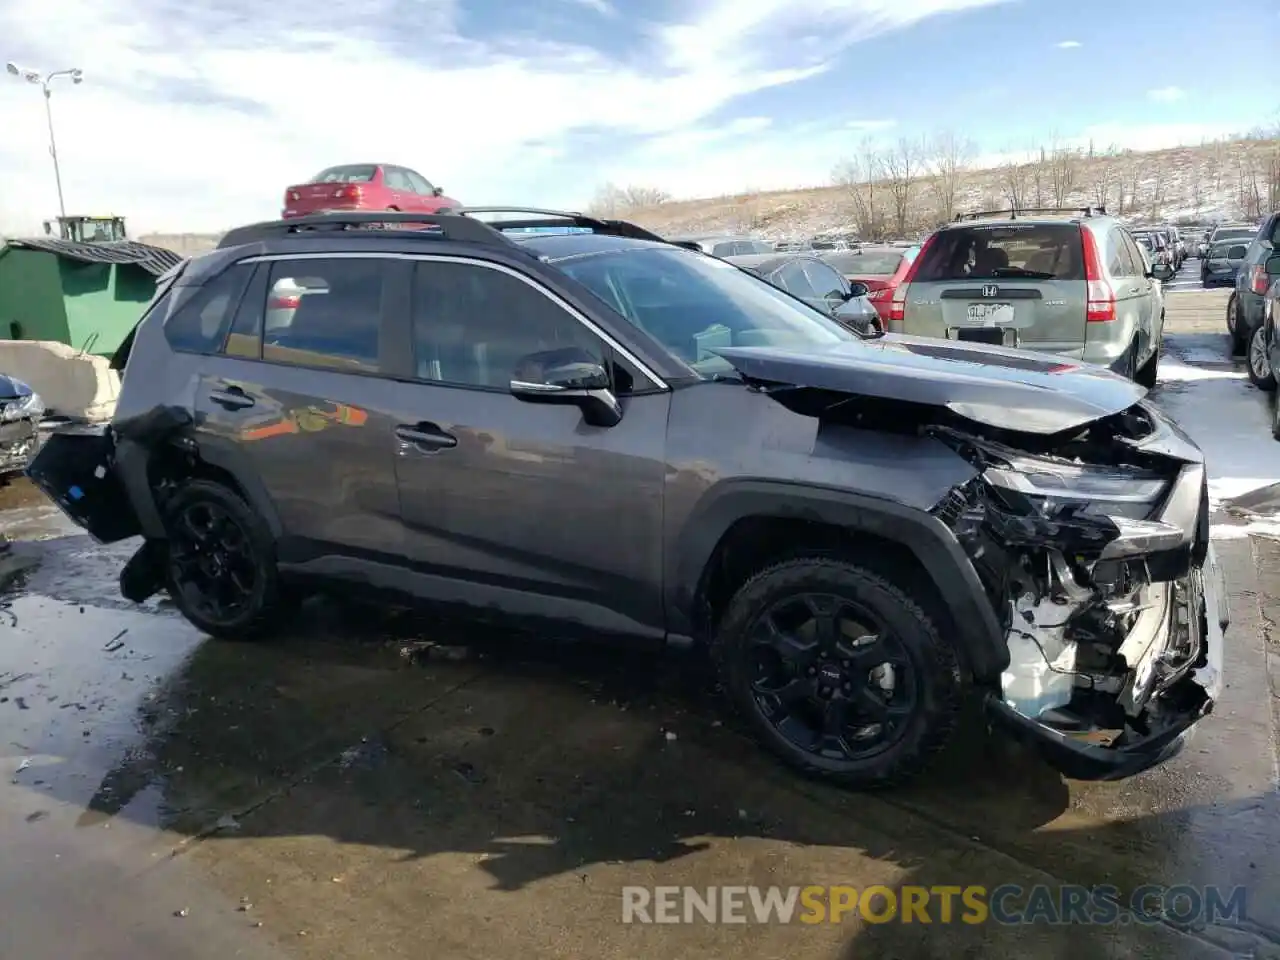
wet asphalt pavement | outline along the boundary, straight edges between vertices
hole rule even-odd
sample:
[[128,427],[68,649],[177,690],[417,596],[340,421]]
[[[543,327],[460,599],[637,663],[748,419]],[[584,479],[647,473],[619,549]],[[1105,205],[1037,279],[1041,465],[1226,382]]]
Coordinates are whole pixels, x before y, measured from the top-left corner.
[[[1232,590],[1225,698],[1183,754],[1165,767],[1119,784],[1070,784],[1013,746],[989,738],[977,725],[928,781],[890,795],[855,795],[796,780],[719,721],[706,671],[692,658],[655,659],[495,637],[454,648],[438,626],[416,616],[328,601],[310,602],[289,635],[261,645],[207,642],[161,601],[138,608],[118,598],[114,577],[133,546],[96,547],[25,486],[0,490],[0,520],[26,570],[0,599],[0,955],[39,958],[414,957],[814,957],[1280,957],[1280,799],[1276,793],[1275,693],[1280,681],[1272,624],[1280,614],[1280,542],[1259,537],[1222,539],[1216,546]],[[1030,885],[1034,884],[1247,886],[1247,920],[1231,924],[1120,923],[1106,927],[887,924],[630,926],[620,923],[623,885]]]

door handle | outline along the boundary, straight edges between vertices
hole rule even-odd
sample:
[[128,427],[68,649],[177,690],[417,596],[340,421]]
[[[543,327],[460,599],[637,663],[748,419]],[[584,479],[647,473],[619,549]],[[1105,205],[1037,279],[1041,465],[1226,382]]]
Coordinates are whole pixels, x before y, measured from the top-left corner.
[[1142,287],[1134,287],[1130,289],[1130,293],[1135,294],[1139,294],[1144,292]]
[[255,401],[240,388],[236,387],[230,387],[223,390],[213,390],[209,396],[212,401],[229,410],[235,410],[248,408],[254,406]]
[[438,425],[428,422],[422,422],[412,425],[400,425],[396,427],[395,434],[401,441],[432,451],[456,448],[458,442],[456,437],[441,429]]

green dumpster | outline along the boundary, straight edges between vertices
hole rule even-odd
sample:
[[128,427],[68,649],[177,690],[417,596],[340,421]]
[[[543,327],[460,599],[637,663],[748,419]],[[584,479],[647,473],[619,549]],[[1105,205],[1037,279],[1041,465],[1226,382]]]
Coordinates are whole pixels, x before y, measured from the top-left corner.
[[132,241],[84,242],[49,236],[0,241],[0,340],[35,340],[58,341],[93,354],[110,356],[136,323],[146,303],[152,298],[157,278],[184,258],[172,251]]

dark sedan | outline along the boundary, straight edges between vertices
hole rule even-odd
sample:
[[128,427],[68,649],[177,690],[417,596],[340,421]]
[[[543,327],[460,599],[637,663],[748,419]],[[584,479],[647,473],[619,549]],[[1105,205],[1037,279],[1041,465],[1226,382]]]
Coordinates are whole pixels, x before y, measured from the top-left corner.
[[851,282],[830,265],[816,256],[794,253],[767,254],[725,257],[727,261],[750,271],[860,333],[866,334],[882,332],[883,325],[873,304],[868,300],[868,286],[860,282]]
[[1204,254],[1201,265],[1201,282],[1204,287],[1226,286],[1234,288],[1238,272],[1247,255],[1248,245],[1238,240],[1225,240],[1212,243]]
[[10,376],[0,374],[0,486],[23,472],[34,455],[38,441],[38,424],[44,413],[43,403],[38,395],[26,384]]

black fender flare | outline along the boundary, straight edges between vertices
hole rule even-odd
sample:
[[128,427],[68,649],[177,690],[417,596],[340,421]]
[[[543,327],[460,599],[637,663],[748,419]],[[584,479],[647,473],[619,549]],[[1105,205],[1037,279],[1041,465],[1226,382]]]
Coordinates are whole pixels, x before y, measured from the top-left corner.
[[1000,626],[973,565],[948,527],[928,512],[885,499],[828,488],[779,481],[753,480],[731,482],[708,492],[689,517],[677,538],[665,597],[672,633],[691,634],[694,620],[694,607],[704,572],[724,534],[739,520],[754,517],[775,517],[817,522],[876,535],[905,546],[926,570],[951,613],[963,653],[976,681],[996,680],[1009,663],[1009,651]]

